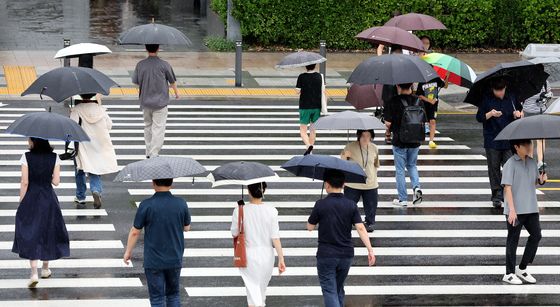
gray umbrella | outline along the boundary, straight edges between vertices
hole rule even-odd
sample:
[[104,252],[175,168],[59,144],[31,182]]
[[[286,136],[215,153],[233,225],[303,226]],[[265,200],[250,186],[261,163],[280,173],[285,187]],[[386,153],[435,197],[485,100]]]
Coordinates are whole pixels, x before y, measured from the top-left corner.
[[364,113],[360,113],[353,111],[344,111],[323,117],[315,122],[312,127],[317,130],[348,130],[348,142],[349,140],[349,130],[359,130],[382,129],[386,129],[386,126],[377,118]]
[[287,56],[274,67],[279,68],[288,68],[303,67],[309,65],[322,63],[326,61],[326,58],[317,53],[304,51],[293,53]]
[[540,58],[536,58],[529,60],[529,61],[535,64],[543,64],[545,72],[549,74],[547,81],[552,82],[550,83],[560,81],[560,59],[555,57],[538,57]]
[[257,162],[247,162],[242,161],[238,162],[233,162],[222,165],[209,174],[207,178],[212,182],[212,187],[227,185],[249,185],[266,181],[273,181],[279,178],[277,174],[268,166]]
[[165,156],[159,156],[157,157],[151,158],[135,162],[129,164],[119,172],[114,181],[118,181],[122,182],[127,181],[141,181],[148,180],[187,177],[204,173],[207,170],[198,162],[192,158]]
[[545,114],[555,114],[560,113],[560,98],[558,98],[546,109]]
[[427,82],[435,79],[438,75],[431,65],[419,57],[410,55],[404,55],[393,54],[389,55],[385,55],[372,57],[364,61],[357,66],[349,77],[348,82],[362,85],[367,84],[385,84],[392,85],[408,83],[423,82]]
[[35,112],[24,115],[16,120],[6,129],[6,133],[19,135],[29,137],[34,137],[49,140],[56,140],[80,142],[90,141],[90,139],[84,131],[76,122],[65,116],[49,112]]
[[556,116],[543,114],[519,119],[511,123],[502,130],[495,139],[495,141],[528,139],[532,140],[537,139],[560,139],[560,117]]
[[191,40],[187,37],[182,32],[175,28],[160,24],[153,23],[134,27],[122,33],[118,39],[118,43],[122,45],[126,44],[137,45],[157,44],[160,45],[182,45],[191,46],[192,44]]
[[104,74],[99,71],[90,68],[80,67],[60,67],[52,70],[42,75],[29,86],[21,95],[37,94],[47,96],[58,102],[62,102],[66,99],[75,95],[83,94],[100,93],[104,95],[109,95],[110,88],[114,86],[119,86],[114,81]]

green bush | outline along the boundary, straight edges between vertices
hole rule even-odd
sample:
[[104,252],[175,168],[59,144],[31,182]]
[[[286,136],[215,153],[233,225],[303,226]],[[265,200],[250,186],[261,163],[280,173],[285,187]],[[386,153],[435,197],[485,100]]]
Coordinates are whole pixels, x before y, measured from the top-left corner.
[[211,0],[210,4],[211,8],[216,14],[220,16],[220,18],[225,25],[227,21],[227,0]]
[[[293,48],[317,48],[320,39],[326,40],[329,48],[336,49],[363,49],[371,47],[368,43],[356,40],[354,36],[361,31],[369,27],[383,25],[392,15],[395,10],[405,13],[410,12],[424,13],[435,17],[445,24],[449,30],[418,32],[419,35],[426,34],[433,38],[437,48],[463,49],[483,47],[520,48],[531,42],[552,43],[560,41],[560,13],[559,0],[370,0],[234,0],[233,16],[241,22],[241,29],[245,42],[266,47],[278,45]],[[227,0],[212,0],[212,7],[224,18],[227,13]]]
[[228,52],[235,51],[235,42],[230,41],[223,37],[217,36],[209,36],[204,38],[204,43],[206,47],[208,47],[209,50],[217,52]]

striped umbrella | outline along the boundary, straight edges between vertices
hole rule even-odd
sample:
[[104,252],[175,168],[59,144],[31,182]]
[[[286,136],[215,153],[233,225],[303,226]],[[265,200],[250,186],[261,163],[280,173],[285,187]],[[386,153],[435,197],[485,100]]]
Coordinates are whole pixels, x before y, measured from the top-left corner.
[[430,53],[422,57],[422,59],[431,64],[440,77],[445,80],[449,72],[449,82],[463,87],[470,88],[474,82],[477,76],[473,69],[470,66],[456,58],[445,54],[437,53]]

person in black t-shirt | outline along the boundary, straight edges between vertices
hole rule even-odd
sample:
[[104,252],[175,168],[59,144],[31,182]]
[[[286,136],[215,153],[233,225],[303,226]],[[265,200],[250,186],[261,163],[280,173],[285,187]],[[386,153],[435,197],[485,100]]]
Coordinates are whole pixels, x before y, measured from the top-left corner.
[[432,149],[436,149],[437,145],[434,141],[435,136],[437,113],[438,109],[439,97],[439,93],[442,88],[447,88],[448,84],[448,80],[449,74],[448,74],[445,82],[439,77],[429,82],[423,83],[419,83],[417,87],[416,95],[423,101],[426,113],[427,120],[429,123],[429,129],[427,129],[429,134],[429,147]]
[[317,65],[314,64],[306,66],[306,72],[299,75],[297,81],[296,88],[300,95],[299,100],[300,134],[301,137],[306,146],[306,150],[304,156],[312,152],[316,137],[316,133],[314,129],[308,129],[309,125],[315,122],[319,119],[321,112],[321,103],[323,87],[323,78],[321,74],[314,71],[316,66]]

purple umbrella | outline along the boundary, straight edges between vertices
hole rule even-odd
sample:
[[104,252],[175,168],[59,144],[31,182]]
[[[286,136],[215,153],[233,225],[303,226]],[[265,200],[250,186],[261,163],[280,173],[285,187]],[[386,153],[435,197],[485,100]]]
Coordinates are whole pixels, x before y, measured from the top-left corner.
[[383,85],[378,84],[374,85],[369,84],[365,85],[353,84],[348,90],[347,95],[345,100],[353,106],[358,110],[361,110],[366,108],[383,106],[383,102],[381,98]]
[[431,16],[422,14],[414,13],[407,14],[396,16],[389,20],[384,26],[391,26],[400,28],[408,31],[425,30],[443,30],[447,29],[445,25],[435,18]]
[[356,38],[378,44],[389,45],[401,45],[405,49],[413,51],[426,51],[422,42],[418,37],[400,28],[391,26],[384,26],[380,27],[375,27],[369,28],[361,32],[355,36]]

